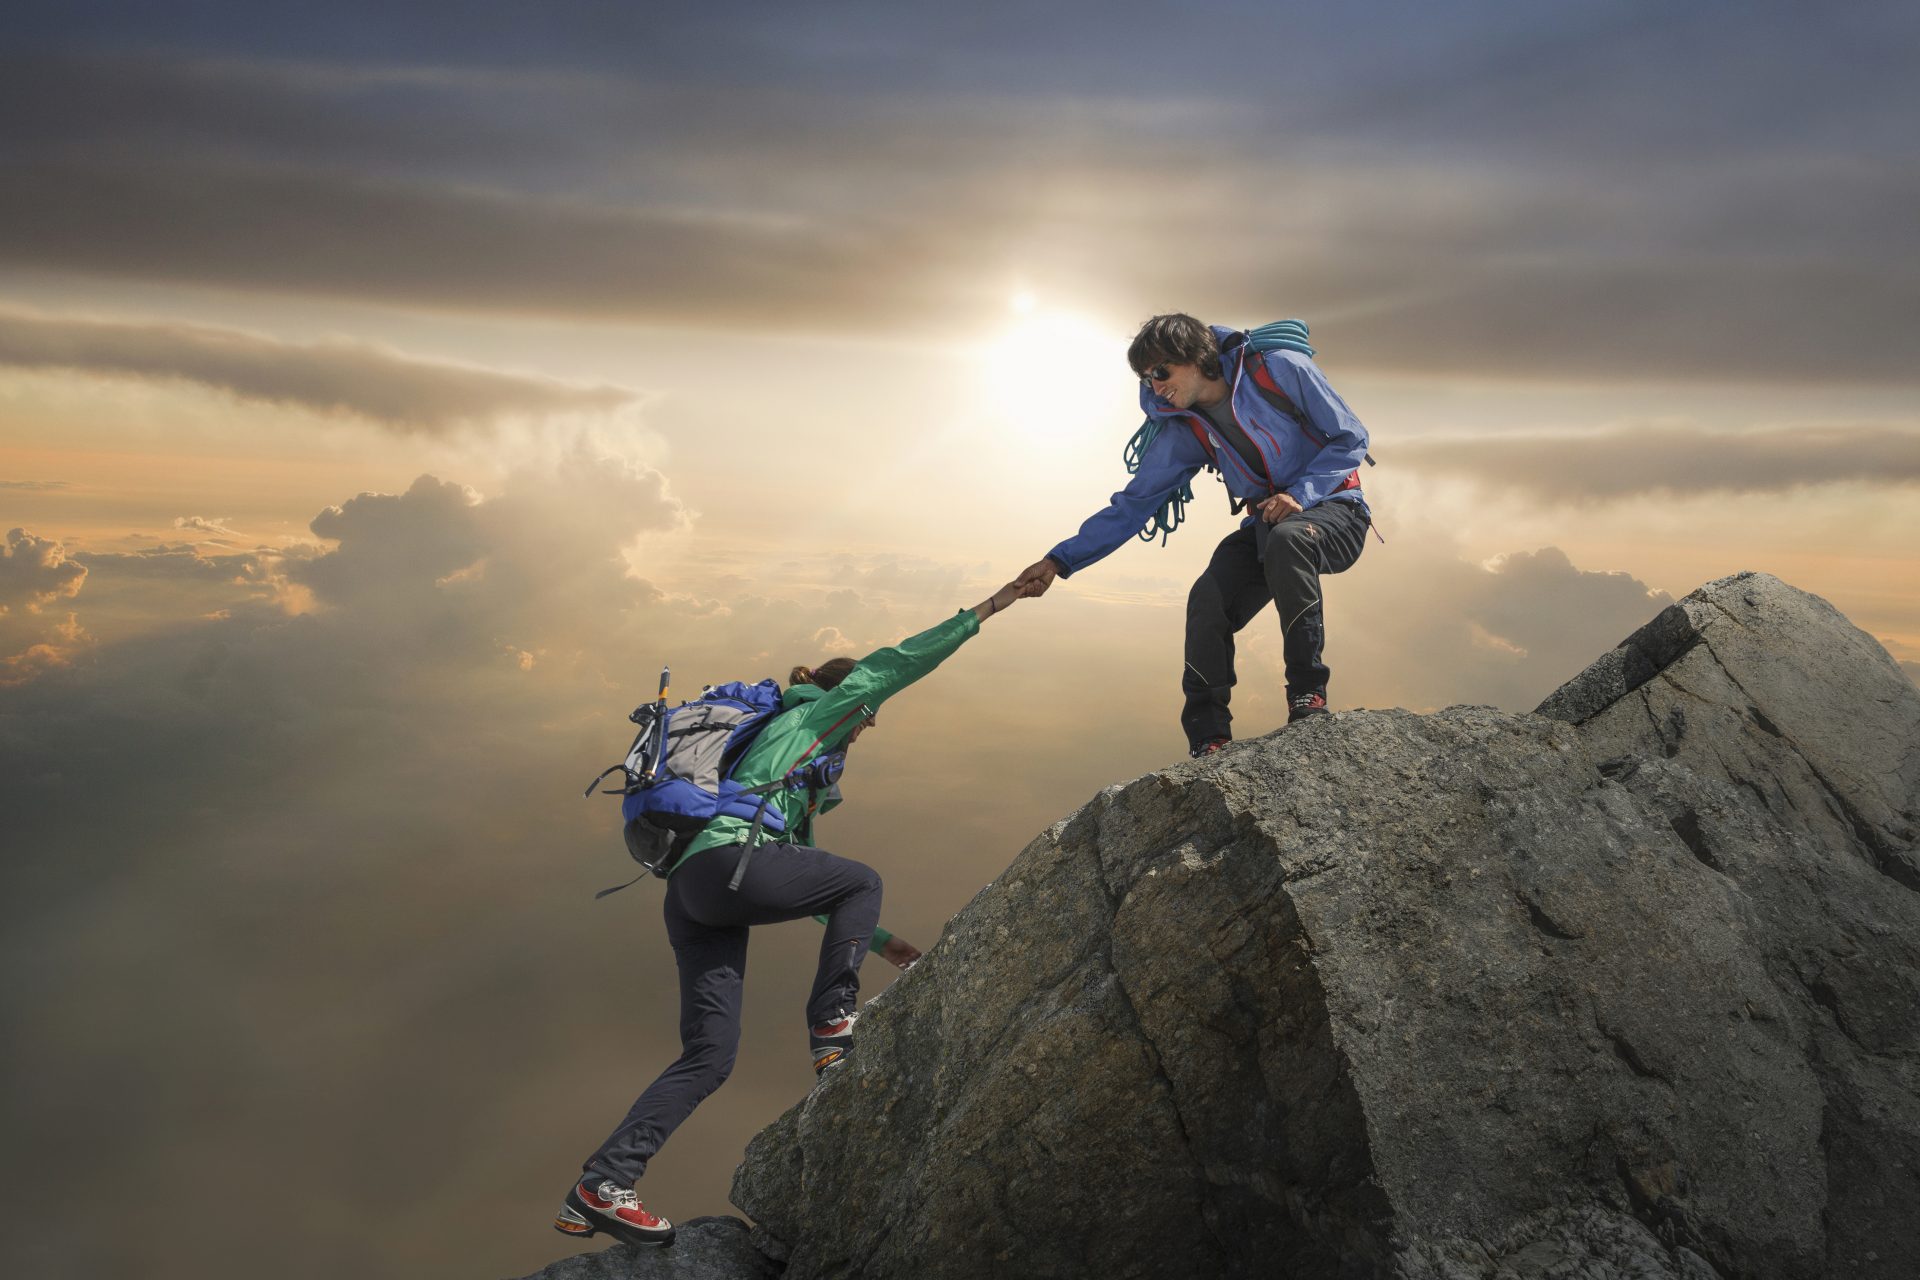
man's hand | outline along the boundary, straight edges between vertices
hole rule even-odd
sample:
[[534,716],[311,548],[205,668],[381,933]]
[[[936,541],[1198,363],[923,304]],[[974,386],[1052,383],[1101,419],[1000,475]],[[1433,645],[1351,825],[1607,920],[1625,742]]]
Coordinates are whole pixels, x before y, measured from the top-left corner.
[[1292,515],[1299,514],[1304,508],[1288,494],[1282,492],[1275,494],[1261,502],[1256,508],[1262,519],[1269,523],[1276,523]]
[[1022,571],[1013,581],[1013,585],[1019,588],[1022,598],[1041,596],[1048,590],[1058,573],[1058,566],[1049,558],[1044,558]]
[[922,956],[921,952],[896,934],[890,937],[883,945],[880,953],[883,958],[903,970],[907,969]]

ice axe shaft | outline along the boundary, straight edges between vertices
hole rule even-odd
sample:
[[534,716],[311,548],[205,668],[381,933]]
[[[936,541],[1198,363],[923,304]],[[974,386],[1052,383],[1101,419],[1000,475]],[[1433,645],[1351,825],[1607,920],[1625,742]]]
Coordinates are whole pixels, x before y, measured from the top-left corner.
[[655,724],[659,735],[656,748],[652,755],[652,760],[644,776],[644,780],[650,782],[655,777],[666,748],[666,701],[670,685],[670,666],[663,665],[656,704]]

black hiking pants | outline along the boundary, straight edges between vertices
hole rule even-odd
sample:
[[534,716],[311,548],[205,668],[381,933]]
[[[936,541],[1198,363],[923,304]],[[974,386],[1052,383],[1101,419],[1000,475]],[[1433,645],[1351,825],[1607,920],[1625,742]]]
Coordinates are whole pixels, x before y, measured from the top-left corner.
[[1371,520],[1357,501],[1331,499],[1269,526],[1257,519],[1221,540],[1208,566],[1191,589],[1188,605],[1182,687],[1186,699],[1181,720],[1191,748],[1231,736],[1229,702],[1235,679],[1235,636],[1270,602],[1275,604],[1282,628],[1287,696],[1326,691],[1329,669],[1322,660],[1324,630],[1320,577],[1351,568],[1363,551]]
[[782,922],[820,914],[828,915],[816,976],[805,1012],[809,1028],[856,1009],[859,970],[879,918],[883,883],[869,866],[807,846],[770,842],[754,852],[739,890],[728,889],[744,845],[719,846],[697,853],[671,874],[662,911],[679,973],[681,1054],[638,1098],[623,1121],[582,1167],[631,1187],[670,1134],[728,1077],[734,1063],[740,1036],[741,997],[750,926]]

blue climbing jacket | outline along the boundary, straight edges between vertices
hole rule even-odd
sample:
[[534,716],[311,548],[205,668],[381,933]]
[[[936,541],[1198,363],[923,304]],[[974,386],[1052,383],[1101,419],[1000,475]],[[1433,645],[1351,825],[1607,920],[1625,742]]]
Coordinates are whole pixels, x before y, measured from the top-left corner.
[[1128,484],[1048,554],[1065,577],[1104,558],[1134,536],[1165,535],[1178,520],[1179,498],[1191,496],[1190,481],[1203,468],[1217,470],[1234,500],[1251,503],[1285,491],[1306,510],[1328,499],[1364,503],[1357,472],[1368,451],[1368,432],[1320,371],[1303,340],[1269,346],[1237,330],[1212,326],[1221,347],[1222,372],[1230,384],[1232,413],[1260,456],[1257,469],[1223,438],[1200,410],[1178,410],[1143,383],[1139,399],[1146,418],[1139,440],[1137,468]]

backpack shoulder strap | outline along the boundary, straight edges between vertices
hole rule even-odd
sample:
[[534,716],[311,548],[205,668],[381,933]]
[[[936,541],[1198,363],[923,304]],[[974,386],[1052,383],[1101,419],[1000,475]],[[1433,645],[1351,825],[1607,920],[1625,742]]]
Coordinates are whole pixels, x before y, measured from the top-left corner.
[[[1273,409],[1289,417],[1316,446],[1325,446],[1326,438],[1312,423],[1309,418],[1278,384],[1266,364],[1263,353],[1249,345],[1245,357],[1255,388]],[[1375,458],[1368,452],[1362,455],[1367,466],[1376,465]]]
[[1243,358],[1247,372],[1261,397],[1275,410],[1292,420],[1316,446],[1324,445],[1327,438],[1315,429],[1306,415],[1282,389],[1266,364],[1263,352],[1249,346]]

